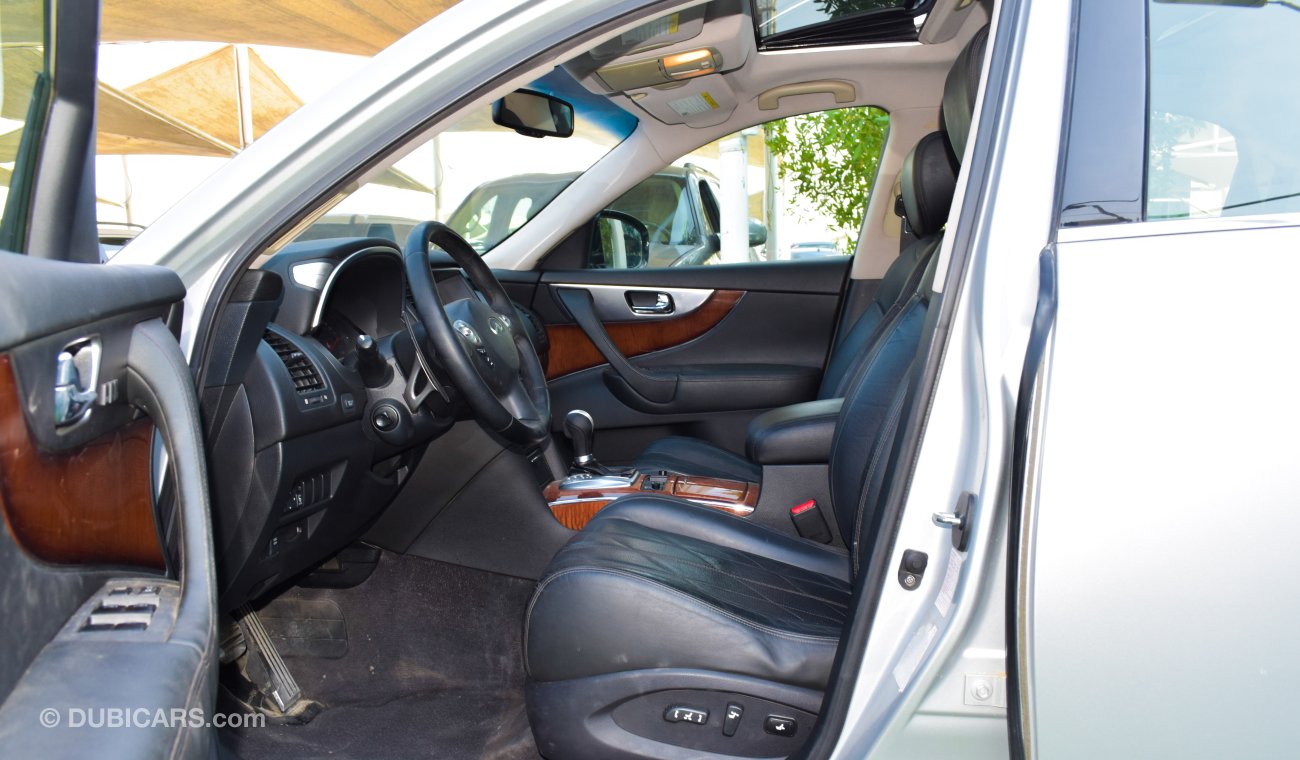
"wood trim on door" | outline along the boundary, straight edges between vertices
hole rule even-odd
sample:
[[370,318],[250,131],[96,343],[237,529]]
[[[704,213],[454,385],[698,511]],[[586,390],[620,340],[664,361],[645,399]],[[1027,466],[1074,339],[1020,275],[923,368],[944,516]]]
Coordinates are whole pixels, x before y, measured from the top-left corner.
[[150,479],[151,448],[153,425],[145,418],[69,452],[53,454],[41,451],[29,431],[22,411],[21,396],[9,357],[0,354],[0,512],[17,543],[32,556],[45,562],[64,564],[112,564],[162,569],[163,557],[154,516]]
[[[681,317],[670,319],[607,323],[605,327],[611,339],[625,356],[632,357],[677,346],[699,337],[714,328],[731,312],[743,295],[743,291],[717,290],[697,309]],[[550,380],[581,370],[607,363],[596,347],[576,324],[547,325],[550,346],[545,377]]]

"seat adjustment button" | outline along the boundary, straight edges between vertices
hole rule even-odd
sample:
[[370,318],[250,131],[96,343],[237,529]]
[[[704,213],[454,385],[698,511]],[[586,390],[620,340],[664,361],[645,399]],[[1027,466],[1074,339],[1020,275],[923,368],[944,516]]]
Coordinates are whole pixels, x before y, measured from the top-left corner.
[[722,731],[724,736],[731,737],[735,735],[741,718],[743,714],[743,706],[737,703],[732,702],[727,705],[724,715],[724,719]]
[[666,721],[674,723],[681,722],[691,723],[697,725],[703,725],[707,723],[708,719],[708,712],[702,709],[678,705],[680,706],[671,706],[665,711],[664,718]]
[[793,718],[774,715],[768,715],[764,723],[764,731],[770,734],[785,736],[793,736],[797,731],[797,721]]

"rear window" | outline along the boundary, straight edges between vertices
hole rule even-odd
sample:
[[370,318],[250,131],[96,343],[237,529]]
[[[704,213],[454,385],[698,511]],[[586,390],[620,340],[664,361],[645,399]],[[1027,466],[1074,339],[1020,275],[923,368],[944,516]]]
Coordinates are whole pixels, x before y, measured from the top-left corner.
[[1150,220],[1300,212],[1300,77],[1300,6],[1287,2],[1243,6],[1152,1],[1150,5],[1149,54],[1150,98],[1146,216]]

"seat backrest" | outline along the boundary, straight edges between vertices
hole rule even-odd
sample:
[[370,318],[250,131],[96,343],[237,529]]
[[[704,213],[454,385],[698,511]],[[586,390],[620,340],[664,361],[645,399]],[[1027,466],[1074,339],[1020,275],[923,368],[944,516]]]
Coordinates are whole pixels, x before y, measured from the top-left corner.
[[904,249],[887,270],[871,302],[848,330],[840,336],[828,362],[818,394],[819,399],[837,398],[845,395],[848,385],[859,370],[886,315],[906,301],[915,291],[924,263],[937,248],[952,200],[958,167],[956,160],[943,133],[934,132],[921,139],[905,159],[901,177],[903,204],[908,223],[917,237]]
[[[943,233],[933,229],[913,245],[929,240],[929,253],[917,253],[921,273],[913,292],[904,294],[902,303],[884,313],[845,384],[844,398],[833,439],[829,466],[832,512],[849,551],[855,577],[866,564],[878,525],[879,509],[888,490],[885,479],[907,398],[909,370],[924,358],[929,341],[927,316],[936,298],[932,285]],[[946,84],[942,122],[962,128],[960,148],[947,154],[953,168],[965,147],[972,115],[987,35],[981,30],[958,56]],[[917,204],[907,212],[920,218],[939,208],[939,203],[926,210],[920,206],[939,188],[926,189],[926,182],[941,182],[947,193],[940,220],[947,217],[957,171],[951,171],[953,185],[948,185],[947,174],[927,172],[935,151],[932,134],[922,141],[904,169],[904,205]],[[960,97],[949,90],[960,90]]]
[[864,530],[871,522],[869,498],[878,493],[905,399],[904,381],[922,345],[923,329],[932,298],[931,287],[937,256],[929,256],[926,262],[921,284],[896,313],[887,315],[878,339],[867,351],[861,369],[850,382],[835,430],[830,457],[829,472],[832,507],[842,537],[851,554],[855,574],[859,569],[864,541]]

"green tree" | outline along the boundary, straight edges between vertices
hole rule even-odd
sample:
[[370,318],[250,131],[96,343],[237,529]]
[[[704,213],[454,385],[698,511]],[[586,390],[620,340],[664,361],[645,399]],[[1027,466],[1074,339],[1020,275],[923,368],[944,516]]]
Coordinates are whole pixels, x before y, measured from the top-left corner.
[[818,0],[814,5],[824,14],[833,19],[860,13],[890,8],[896,8],[903,4],[896,0]]
[[805,198],[810,206],[833,221],[835,228],[852,241],[858,235],[875,178],[889,123],[888,113],[872,107],[840,109],[787,118],[768,123],[765,130],[766,145],[777,159],[779,177],[790,184],[796,194]]

